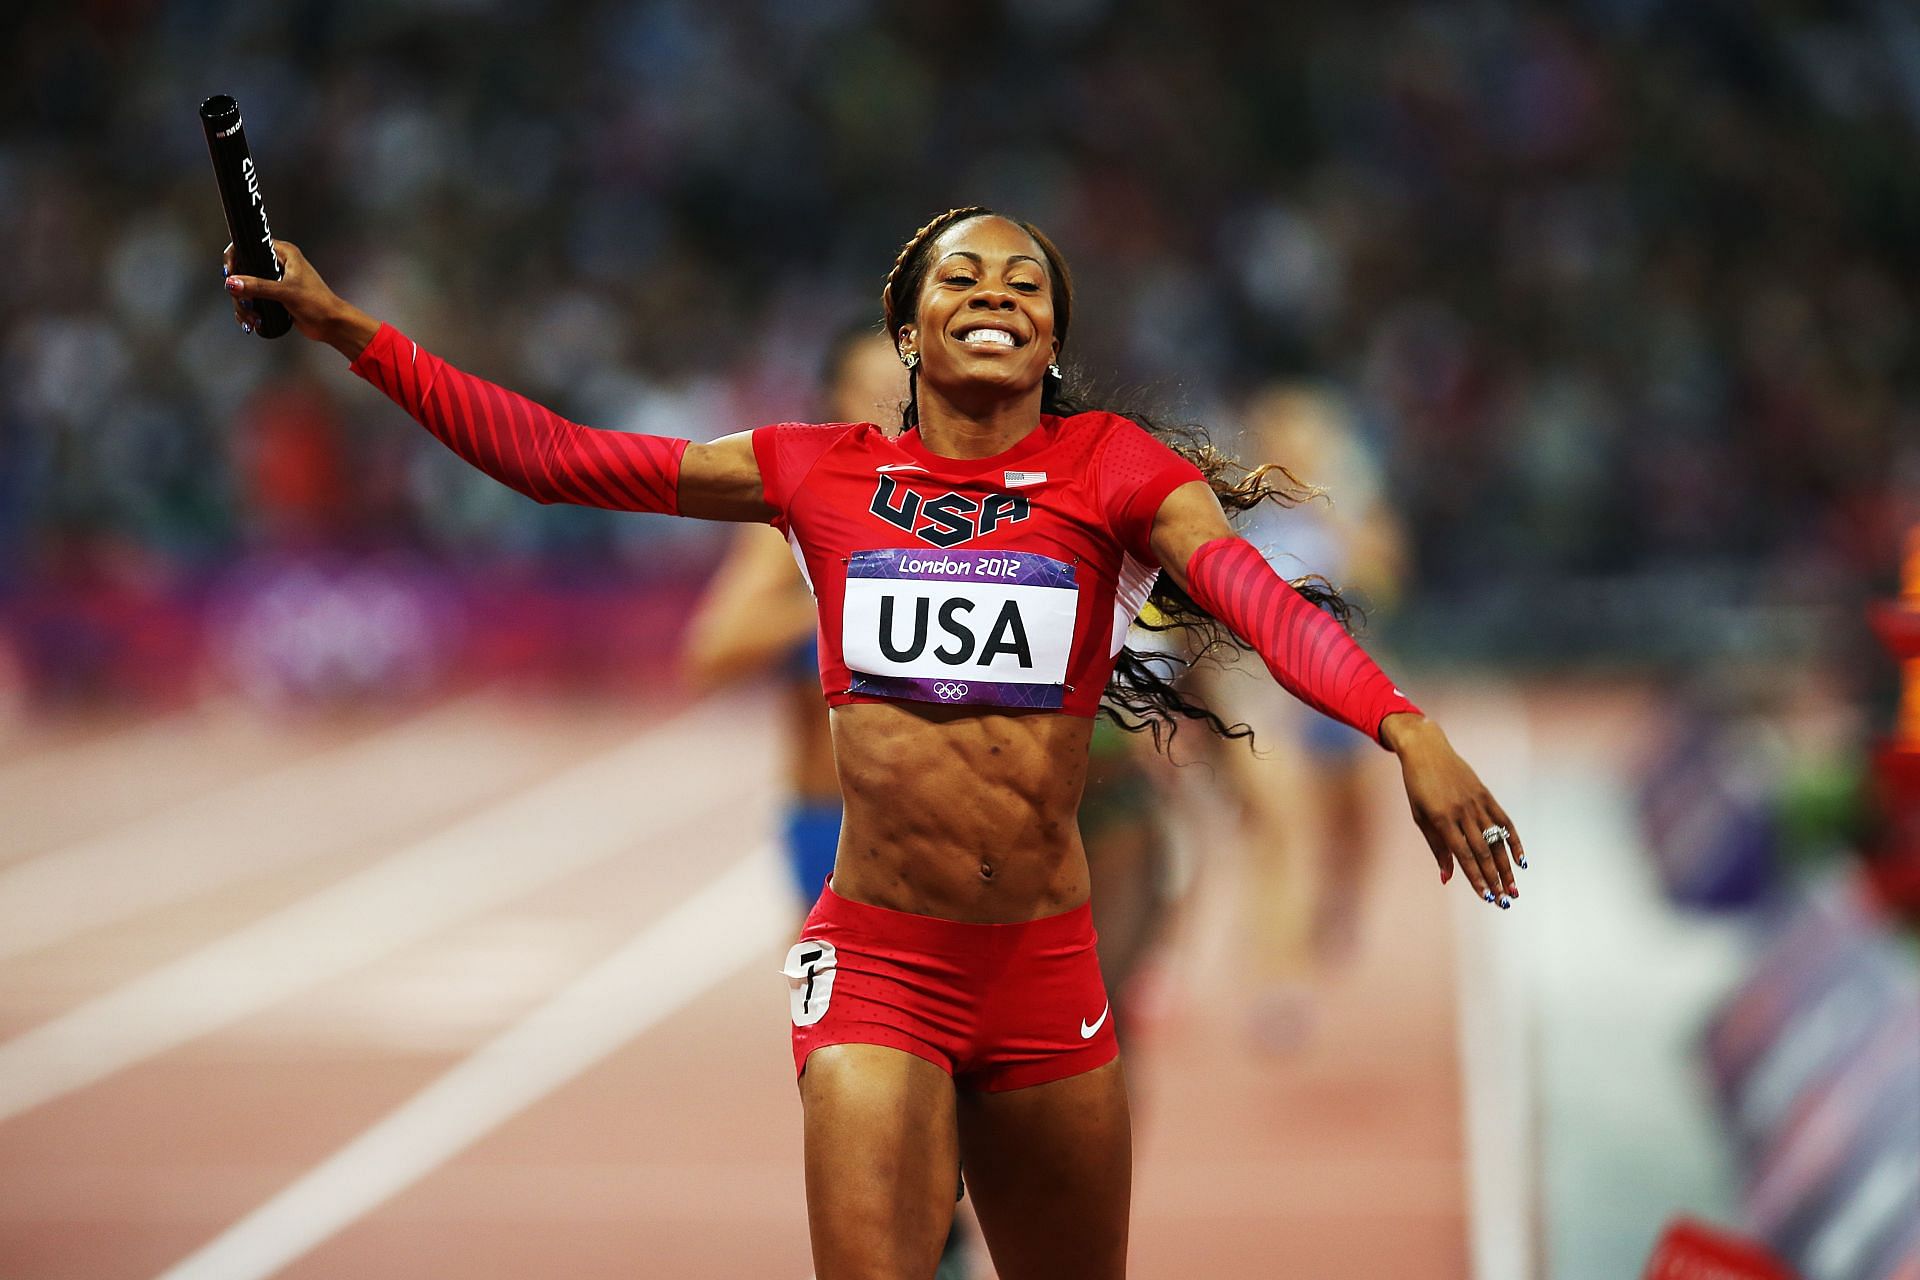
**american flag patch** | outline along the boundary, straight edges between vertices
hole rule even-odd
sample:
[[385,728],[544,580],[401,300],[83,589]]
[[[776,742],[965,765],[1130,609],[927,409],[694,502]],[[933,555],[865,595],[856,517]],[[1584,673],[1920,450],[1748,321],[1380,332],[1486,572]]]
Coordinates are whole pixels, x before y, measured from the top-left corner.
[[1010,488],[1028,487],[1046,482],[1048,473],[1041,471],[1020,471],[1008,470],[1003,473],[1003,482],[1005,487]]

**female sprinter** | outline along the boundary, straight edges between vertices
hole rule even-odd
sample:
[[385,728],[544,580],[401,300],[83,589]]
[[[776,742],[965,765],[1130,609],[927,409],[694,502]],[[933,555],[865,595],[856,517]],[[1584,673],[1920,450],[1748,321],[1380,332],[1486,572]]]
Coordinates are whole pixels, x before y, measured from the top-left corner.
[[[1056,361],[1068,334],[1073,296],[1064,261],[1039,230],[976,207],[939,215],[907,241],[883,287],[886,326],[912,376],[907,429],[894,440],[871,424],[775,425],[705,443],[583,428],[445,363],[333,294],[294,246],[282,242],[284,279],[230,278],[232,297],[282,302],[303,334],[326,342],[468,462],[537,499],[775,525],[797,546],[819,606],[822,672],[846,814],[833,877],[788,957],[812,1247],[820,1280],[930,1276],[952,1213],[955,1168],[963,1157],[976,1211],[1001,1280],[1111,1279],[1125,1275],[1131,1165],[1127,1097],[1093,945],[1086,865],[1075,823],[1091,727],[1130,619],[1166,582],[1250,644],[1289,690],[1397,753],[1413,814],[1446,878],[1455,864],[1487,901],[1517,893],[1507,854],[1509,819],[1466,763],[1331,618],[1308,602],[1232,531],[1203,470],[1131,421],[1096,411],[1067,413]],[[1134,668],[1119,703],[1152,712],[1153,681]],[[1265,495],[1259,472],[1226,493],[1240,506]],[[1218,475],[1221,459],[1193,450]]]

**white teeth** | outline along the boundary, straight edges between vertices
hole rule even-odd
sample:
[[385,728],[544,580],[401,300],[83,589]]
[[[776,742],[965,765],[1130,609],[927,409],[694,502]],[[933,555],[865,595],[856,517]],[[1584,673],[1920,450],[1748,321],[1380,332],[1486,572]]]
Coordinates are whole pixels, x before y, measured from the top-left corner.
[[962,340],[970,344],[1000,345],[1010,347],[1016,345],[1013,336],[1004,330],[988,328],[977,328],[969,331]]

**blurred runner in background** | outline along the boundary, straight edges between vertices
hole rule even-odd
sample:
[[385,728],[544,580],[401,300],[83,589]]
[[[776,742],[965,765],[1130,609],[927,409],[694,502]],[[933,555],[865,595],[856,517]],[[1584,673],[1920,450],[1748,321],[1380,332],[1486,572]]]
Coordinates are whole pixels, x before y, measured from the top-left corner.
[[1164,933],[1175,894],[1171,833],[1164,811],[1161,771],[1165,766],[1149,739],[1124,732],[1104,717],[1096,720],[1090,742],[1088,772],[1079,817],[1093,887],[1092,908],[1103,978],[1112,997],[1116,1034],[1124,1047],[1132,1047],[1143,1004],[1140,979]]
[[[1256,731],[1254,751],[1237,742],[1216,742],[1219,776],[1235,796],[1241,820],[1245,881],[1243,939],[1261,984],[1248,1023],[1256,1045],[1287,1052],[1311,1035],[1317,977],[1350,961],[1356,953],[1375,824],[1367,797],[1372,761],[1364,735],[1312,711],[1277,688],[1258,664],[1195,667],[1207,701],[1229,720],[1244,721]],[[1245,411],[1246,456],[1286,458],[1296,475],[1325,491],[1325,498],[1293,507],[1264,504],[1243,515],[1238,529],[1285,577],[1320,574],[1375,615],[1391,607],[1401,592],[1408,558],[1400,524],[1383,501],[1381,469],[1357,431],[1349,407],[1332,389],[1302,383],[1273,383],[1253,394]]]
[[[841,825],[842,801],[833,758],[828,715],[819,691],[816,607],[785,538],[771,527],[743,525],[690,621],[682,660],[689,680],[700,691],[777,670],[786,738],[788,795],[781,837],[801,920],[810,910],[833,867]],[[829,346],[822,366],[823,411],[830,422],[871,422],[897,431],[909,381],[888,337],[869,323],[843,327]]]

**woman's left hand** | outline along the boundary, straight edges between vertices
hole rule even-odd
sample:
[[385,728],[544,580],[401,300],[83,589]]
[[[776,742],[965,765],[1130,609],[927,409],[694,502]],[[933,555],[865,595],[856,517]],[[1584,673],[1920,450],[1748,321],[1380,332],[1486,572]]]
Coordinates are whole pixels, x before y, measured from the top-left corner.
[[[1399,757],[1412,814],[1439,864],[1443,884],[1449,879],[1456,862],[1483,899],[1507,908],[1520,891],[1508,855],[1523,869],[1527,866],[1524,848],[1514,824],[1465,760],[1458,755],[1436,723],[1419,714],[1400,713],[1387,717],[1381,728],[1382,741]],[[1497,828],[1506,834],[1489,841],[1485,833]]]

